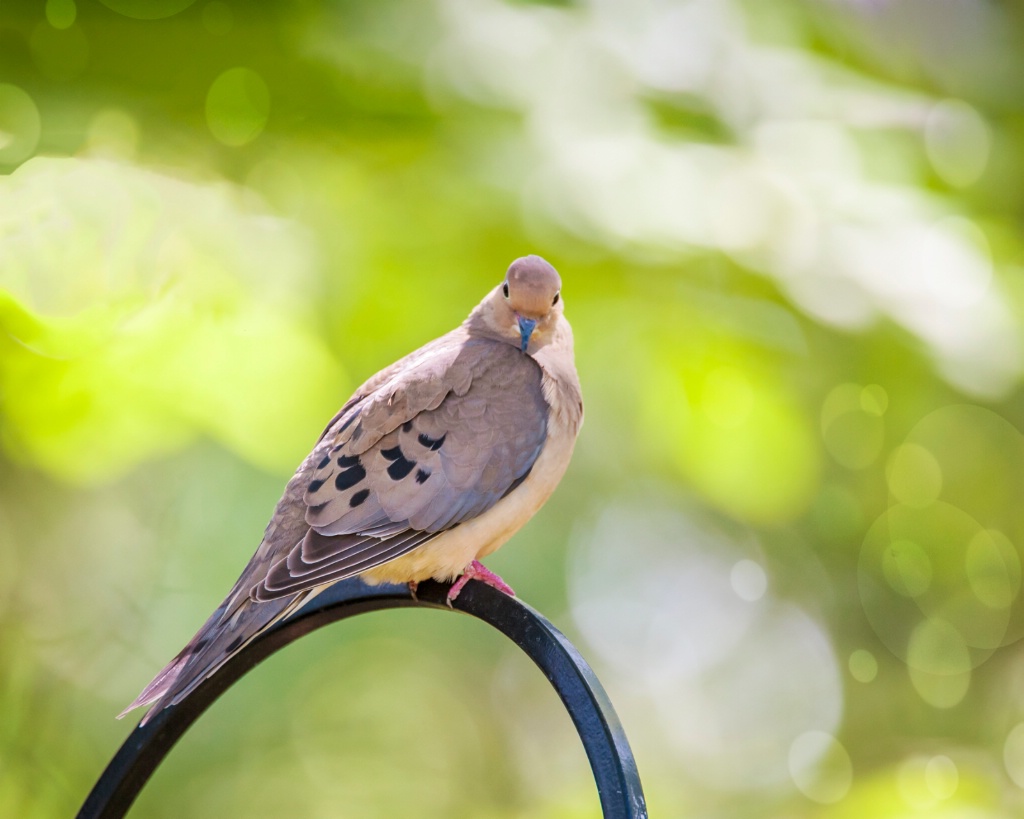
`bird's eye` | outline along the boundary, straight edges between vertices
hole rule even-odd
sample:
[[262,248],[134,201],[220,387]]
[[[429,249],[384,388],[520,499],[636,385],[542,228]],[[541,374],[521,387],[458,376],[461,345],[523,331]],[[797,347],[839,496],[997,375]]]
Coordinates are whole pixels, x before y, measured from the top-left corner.
[[559,302],[560,298],[560,291],[555,293],[555,295],[552,302],[552,306],[556,305]]
[[503,293],[503,294],[506,299],[509,298],[509,286],[507,282],[505,282],[502,289]]

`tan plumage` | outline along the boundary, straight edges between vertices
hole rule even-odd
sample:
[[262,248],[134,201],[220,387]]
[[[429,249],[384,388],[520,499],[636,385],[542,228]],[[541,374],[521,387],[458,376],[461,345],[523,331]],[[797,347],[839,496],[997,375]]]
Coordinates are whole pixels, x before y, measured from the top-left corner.
[[447,582],[461,575],[479,576],[475,561],[495,551],[541,507],[558,483],[567,467],[584,412],[574,363],[572,330],[564,317],[558,272],[539,256],[527,256],[512,263],[504,279],[477,306],[461,326],[396,362],[364,383],[334,417],[286,487],[257,550],[227,597],[185,648],[154,679],[122,714],[142,705],[155,704],[143,723],[165,706],[179,702],[253,638],[331,584],[357,574],[369,582],[415,583],[431,578]]

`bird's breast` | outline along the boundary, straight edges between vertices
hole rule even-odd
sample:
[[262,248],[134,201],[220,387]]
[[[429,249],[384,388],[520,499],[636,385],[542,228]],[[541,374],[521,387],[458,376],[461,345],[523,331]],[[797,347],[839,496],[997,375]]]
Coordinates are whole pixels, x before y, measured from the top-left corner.
[[369,582],[405,583],[433,578],[440,581],[447,581],[459,576],[473,559],[481,559],[497,550],[536,513],[552,494],[565,472],[571,458],[578,427],[567,427],[554,412],[549,422],[544,444],[529,474],[520,485],[479,516],[446,531],[402,557],[360,575]]

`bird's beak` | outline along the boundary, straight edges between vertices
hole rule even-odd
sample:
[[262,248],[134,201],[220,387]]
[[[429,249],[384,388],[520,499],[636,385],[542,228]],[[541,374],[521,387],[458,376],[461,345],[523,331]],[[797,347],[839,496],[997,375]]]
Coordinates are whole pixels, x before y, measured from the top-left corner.
[[517,315],[517,320],[521,336],[521,352],[525,353],[529,343],[530,337],[536,326],[537,322],[536,320],[526,318]]

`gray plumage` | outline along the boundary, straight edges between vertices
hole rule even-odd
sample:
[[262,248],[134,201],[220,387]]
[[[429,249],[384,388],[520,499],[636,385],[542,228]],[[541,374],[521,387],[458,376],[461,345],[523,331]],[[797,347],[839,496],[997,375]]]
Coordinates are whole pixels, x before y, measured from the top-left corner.
[[334,417],[286,487],[258,549],[225,600],[188,645],[154,679],[124,713],[144,704],[157,703],[142,722],[167,705],[177,703],[252,639],[332,583],[360,574],[370,581],[415,582],[431,577],[446,581],[461,573],[469,562],[492,552],[540,507],[564,473],[582,417],[582,403],[572,359],[572,334],[562,314],[558,273],[538,256],[514,261],[503,283],[489,293],[459,328],[417,350],[366,381]]

